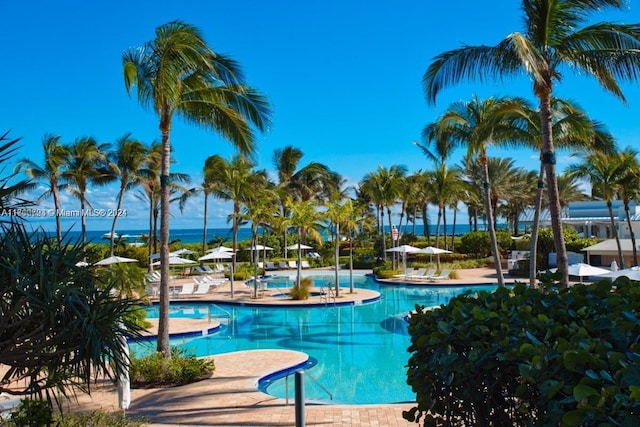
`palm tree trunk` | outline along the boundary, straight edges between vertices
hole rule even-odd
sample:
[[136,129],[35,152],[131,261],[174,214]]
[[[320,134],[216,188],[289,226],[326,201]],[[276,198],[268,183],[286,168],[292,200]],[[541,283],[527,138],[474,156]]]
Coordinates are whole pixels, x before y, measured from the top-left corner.
[[162,135],[162,150],[160,184],[160,271],[161,276],[160,285],[159,323],[158,328],[157,351],[161,353],[167,358],[171,358],[171,353],[169,339],[169,255],[170,199],[169,184],[170,162],[170,153],[171,149],[170,144],[168,127],[161,125]]
[[52,182],[51,188],[52,190],[55,211],[56,229],[56,234],[58,245],[61,246],[62,242],[62,232],[60,212],[60,198],[58,189],[57,182]]
[[[391,215],[391,211],[389,207],[387,207],[387,215],[388,217],[390,230],[391,246],[392,247],[398,246],[394,239],[393,234],[393,227]],[[396,252],[393,252],[392,257],[392,268],[395,268],[397,264]]]
[[618,252],[619,260],[619,264],[621,269],[625,268],[624,265],[624,260],[622,251],[621,244],[617,230],[617,227],[615,222],[614,217],[611,200],[607,200],[607,205],[611,224],[612,228],[612,232],[616,242]]
[[534,215],[531,233],[530,249],[529,262],[530,262],[529,269],[529,273],[530,287],[537,287],[537,245],[539,229],[539,221],[542,203],[542,196],[544,185],[543,178],[544,180],[544,169],[541,163],[539,174],[538,183],[534,209]]
[[81,209],[80,213],[81,217],[81,237],[82,245],[83,259],[86,263],[86,244],[87,246],[86,237],[86,223],[85,208],[86,210],[85,201],[85,196],[83,191],[80,196],[80,203]]
[[633,254],[633,265],[636,266],[638,265],[638,259],[636,243],[635,234],[633,230],[631,221],[629,205],[629,199],[624,199],[624,205],[627,224],[630,232],[630,236]]
[[493,214],[491,203],[489,177],[488,164],[486,156],[486,153],[482,153],[481,157],[481,161],[483,165],[484,179],[483,186],[485,203],[485,207],[487,218],[487,222],[489,226],[489,231],[491,243],[491,248],[495,265],[498,284],[501,288],[505,286],[505,284],[501,265],[501,261],[498,247],[496,233],[494,225]]
[[254,298],[258,299],[258,255],[259,253],[257,249],[257,227],[254,225],[252,225],[252,236],[251,251],[254,268]]
[[116,215],[114,215],[110,232],[110,256],[114,256],[114,252],[115,230],[117,221],[119,217],[118,213],[120,212],[122,205],[122,201],[124,194],[126,190],[126,181],[124,181],[121,186],[118,194],[117,201],[118,199],[117,206]]
[[[148,260],[150,260],[151,255],[155,252],[152,252],[153,248],[154,237],[153,236],[154,229],[153,228],[153,205],[151,201],[150,200],[149,213],[149,234],[147,244],[148,248],[147,253],[148,251]],[[149,271],[153,271],[153,268],[151,260],[149,263]]]
[[428,203],[424,203],[422,211],[423,219],[423,234],[425,238],[426,238],[428,243],[430,243],[430,234],[428,218]]
[[297,262],[297,272],[296,285],[298,289],[300,289],[301,273],[301,257],[302,247],[301,249],[302,232],[301,227],[298,227],[298,241]]
[[443,233],[444,249],[448,249],[448,243],[447,239],[448,235],[447,230],[446,211],[446,205],[443,205],[442,209],[443,215],[442,214],[443,226]]
[[205,254],[207,247],[207,237],[208,215],[208,194],[207,190],[204,190],[204,208],[203,217],[204,215],[203,222],[203,230],[202,251],[203,255]]
[[[550,91],[539,95],[540,103],[540,113],[542,137],[542,163],[544,168],[547,181],[547,188],[549,200],[549,210],[554,239],[554,243],[557,256],[557,265],[563,276],[561,282],[562,287],[567,287],[569,283],[568,276],[568,259],[563,232],[561,217],[562,213],[557,182],[555,154],[552,137],[552,117],[550,103]],[[551,87],[550,81],[547,87]]]
[[353,269],[353,244],[352,233],[350,230],[349,235],[349,275],[350,293],[353,294],[354,292]]
[[457,208],[453,209],[453,220],[451,238],[451,249],[449,250],[454,251],[455,249],[455,240],[456,232],[455,234],[456,229],[457,213]]
[[335,281],[335,296],[338,297],[339,295],[339,225],[337,221],[335,224]]
[[240,207],[239,203],[234,201],[234,205],[232,221],[232,242],[233,254],[231,262],[230,276],[231,294],[231,298],[234,299],[234,279],[233,275],[236,270],[236,261],[235,254],[237,250],[237,241],[238,219],[238,215],[240,211]]
[[[440,204],[438,207],[437,223],[436,227],[435,246],[439,248],[439,242],[440,228],[442,216],[442,212]],[[440,260],[439,256],[437,257],[436,258],[436,265],[438,272],[440,269]]]
[[380,226],[380,234],[382,241],[382,249],[384,262],[386,263],[387,259],[386,246],[386,238],[384,228],[384,214],[382,210],[379,210]]

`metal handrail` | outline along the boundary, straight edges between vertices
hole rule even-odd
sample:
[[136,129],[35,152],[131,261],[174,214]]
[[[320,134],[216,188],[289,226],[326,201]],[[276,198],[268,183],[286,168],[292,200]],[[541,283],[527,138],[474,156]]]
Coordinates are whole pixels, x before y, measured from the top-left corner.
[[212,316],[211,310],[211,306],[215,307],[216,309],[225,314],[222,316],[215,316],[218,317],[224,317],[228,318],[230,323],[232,317],[231,313],[214,303],[210,303],[209,305],[208,316],[208,321],[211,322]]
[[[333,396],[331,392],[325,387],[321,384],[319,382],[317,379],[310,375],[308,371],[305,371],[306,375],[307,376],[322,390],[329,396],[330,400],[333,400]],[[287,374],[285,378],[285,395],[286,405],[289,405],[289,377],[296,372],[287,373]]]

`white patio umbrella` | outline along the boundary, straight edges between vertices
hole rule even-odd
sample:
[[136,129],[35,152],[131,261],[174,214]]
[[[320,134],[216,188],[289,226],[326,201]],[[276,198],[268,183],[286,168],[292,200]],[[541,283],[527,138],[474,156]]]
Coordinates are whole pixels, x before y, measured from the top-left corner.
[[120,374],[117,379],[118,406],[124,411],[129,408],[131,401],[129,366],[129,347],[125,336],[119,338],[121,343],[123,356],[123,360],[126,366]]
[[293,244],[286,247],[287,250],[296,250],[300,249],[304,250],[308,249],[312,249],[312,247],[307,245],[296,243],[297,244]]
[[214,260],[225,259],[231,259],[232,257],[232,252],[222,251],[217,251],[217,250],[209,253],[199,258],[198,257],[198,261]]
[[210,249],[205,252],[212,252],[216,251],[225,252],[233,252],[233,249],[222,245],[221,246],[211,249]]
[[420,249],[416,247],[409,245],[404,245],[394,247],[387,249],[387,252],[394,252],[401,253],[403,257],[403,263],[404,269],[406,272],[406,254],[409,253],[416,253],[420,251]]
[[94,265],[99,265],[103,266],[108,265],[119,263],[123,263],[138,262],[138,260],[134,259],[116,256],[111,256],[107,258],[106,258],[95,263]]
[[[169,265],[184,265],[193,264],[197,262],[195,261],[179,257],[180,256],[171,255],[169,258]],[[152,265],[156,266],[161,264],[161,261],[157,261],[152,264]]]
[[617,277],[626,276],[631,280],[640,281],[640,267],[636,266],[637,267],[633,267],[614,271],[607,272],[606,274],[599,275],[599,277],[616,279]]
[[266,250],[273,250],[273,248],[266,246],[265,246],[258,244],[258,245],[245,249],[248,250],[259,250],[257,251]]
[[175,255],[177,256],[194,254],[195,252],[191,250],[184,248],[182,248],[178,250],[170,253],[170,255]]
[[436,254],[437,255],[445,253],[452,253],[452,251],[447,250],[436,247],[431,246],[427,246],[427,247],[419,249],[418,253],[429,254],[430,256],[430,264],[432,261],[432,255]]
[[[574,264],[570,264],[567,271],[570,276],[578,276],[582,281],[582,277],[597,276],[602,276],[611,272],[606,269],[598,267],[593,266],[589,264],[583,263],[576,263]],[[557,271],[557,268],[549,270],[552,271]]]

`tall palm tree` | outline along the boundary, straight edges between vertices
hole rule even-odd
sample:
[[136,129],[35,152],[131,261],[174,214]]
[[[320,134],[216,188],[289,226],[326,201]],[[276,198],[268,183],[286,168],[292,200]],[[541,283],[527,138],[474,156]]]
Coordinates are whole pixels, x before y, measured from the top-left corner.
[[38,182],[45,183],[47,189],[37,198],[40,200],[47,197],[52,196],[54,205],[54,210],[56,225],[56,237],[59,246],[62,242],[61,212],[60,199],[60,191],[63,179],[62,176],[64,169],[69,160],[69,148],[60,142],[60,136],[46,134],[43,138],[42,143],[44,154],[44,162],[41,166],[26,157],[16,162],[15,171],[24,171],[28,177]]
[[[274,150],[273,157],[273,163],[276,170],[277,180],[277,189],[280,194],[280,204],[281,212],[284,217],[289,217],[285,203],[288,197],[292,197],[294,200],[305,201],[315,198],[319,201],[325,196],[339,188],[337,175],[325,165],[317,162],[312,162],[300,168],[300,162],[304,154],[301,149],[291,146],[287,146],[281,149]],[[284,230],[284,257],[287,258],[287,230]]]
[[141,48],[128,50],[123,55],[123,71],[126,91],[130,93],[133,86],[137,86],[137,99],[143,106],[152,107],[160,120],[159,126],[162,137],[162,161],[160,178],[161,192],[161,230],[160,234],[161,292],[157,351],[170,358],[169,334],[168,330],[169,308],[168,282],[169,276],[169,211],[170,133],[174,116],[178,115],[187,122],[221,134],[243,153],[253,153],[255,140],[251,125],[262,131],[267,127],[270,113],[267,101],[256,91],[245,84],[240,67],[234,60],[215,52],[209,47],[196,27],[179,21],[172,21],[157,28],[154,39]]
[[[321,216],[318,210],[318,204],[313,198],[305,201],[297,201],[290,198],[286,202],[288,212],[291,212],[287,220],[287,226],[295,229],[298,236],[298,242],[303,242],[303,232],[307,233],[307,235],[319,243],[322,241],[322,237],[318,229],[321,228]],[[299,243],[297,254],[297,265],[296,288],[300,288],[301,272],[301,261],[302,245]]]
[[517,113],[527,104],[522,100],[515,98],[503,98],[499,99],[491,98],[482,101],[475,97],[470,102],[454,102],[449,108],[439,119],[440,125],[444,132],[457,144],[466,145],[468,154],[471,158],[476,157],[482,170],[485,211],[491,242],[492,250],[499,286],[504,286],[504,282],[499,251],[495,232],[494,211],[492,207],[492,191],[490,178],[488,148],[492,145],[513,145],[522,143],[514,138],[514,124],[518,119]]
[[360,190],[359,190],[361,199],[365,199],[375,206],[376,213],[377,233],[381,243],[380,247],[382,253],[378,255],[386,262],[386,242],[384,228],[384,183],[382,179],[382,167],[378,167],[377,171],[366,174],[359,185]]
[[618,183],[618,193],[624,204],[625,214],[630,234],[631,243],[633,254],[633,265],[638,266],[638,256],[635,235],[632,225],[629,205],[631,200],[637,200],[640,195],[640,164],[637,157],[638,153],[633,149],[629,147],[619,154],[621,163],[626,165],[626,175],[620,179]]
[[[255,171],[253,162],[241,155],[236,155],[229,161],[218,155],[214,155],[206,159],[205,166],[205,181],[211,182],[212,194],[219,199],[231,201],[233,205],[233,211],[231,215],[232,229],[232,247],[234,254],[237,249],[237,232],[240,225],[242,208],[251,204],[258,197],[260,188],[265,188],[267,183],[267,175],[265,170]],[[231,275],[236,269],[236,260],[234,255],[231,265]],[[231,280],[231,298],[235,297],[233,280]]]
[[84,251],[86,248],[86,216],[87,206],[92,207],[86,196],[89,184],[98,185],[104,185],[114,180],[114,177],[107,167],[106,160],[106,153],[109,148],[109,144],[105,143],[99,143],[92,137],[78,138],[69,148],[68,162],[65,169],[62,173],[62,178],[68,183],[67,188],[76,199],[80,200],[81,222],[81,239]]
[[562,80],[561,68],[564,66],[595,77],[604,89],[625,102],[618,80],[636,80],[640,70],[640,27],[635,24],[627,25],[604,22],[583,27],[590,16],[607,8],[622,9],[626,3],[622,0],[579,1],[569,0],[522,0],[524,32],[513,32],[495,46],[468,46],[438,54],[423,76],[424,91],[428,102],[433,103],[442,89],[465,80],[476,80],[483,81],[488,78],[502,79],[507,76],[526,73],[533,82],[533,92],[539,103],[539,112],[542,134],[542,162],[544,166],[550,202],[549,208],[559,269],[563,273],[562,284],[568,286],[568,259],[562,230],[560,200],[557,191],[555,149],[552,128],[552,101],[554,84]]
[[[124,196],[126,192],[138,184],[143,178],[142,172],[147,158],[147,149],[143,143],[132,138],[130,133],[116,140],[114,149],[107,154],[108,161],[113,173],[120,179],[120,185],[117,197],[117,205],[116,214],[121,211]],[[115,228],[120,215],[113,215],[110,237],[110,256],[113,256],[114,252]]]
[[616,222],[613,211],[612,204],[612,200],[617,199],[617,188],[618,184],[626,175],[626,165],[621,163],[617,154],[610,155],[600,152],[595,152],[582,156],[584,160],[580,163],[571,164],[567,169],[568,173],[580,178],[586,179],[592,186],[592,197],[597,197],[606,201],[610,219],[611,227],[611,232],[616,242],[618,251],[619,263],[620,267],[624,269],[624,260]]

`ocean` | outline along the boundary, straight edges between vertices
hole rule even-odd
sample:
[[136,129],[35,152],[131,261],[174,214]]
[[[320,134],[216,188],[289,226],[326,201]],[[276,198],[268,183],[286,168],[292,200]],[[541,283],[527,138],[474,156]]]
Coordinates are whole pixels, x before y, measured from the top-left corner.
[[[175,229],[170,231],[170,241],[180,240],[183,243],[202,243],[203,229]],[[232,238],[232,230],[229,228],[209,228],[207,234],[207,240],[210,241],[215,237],[223,238],[226,242],[230,242]],[[87,240],[94,243],[107,242],[109,239],[103,239],[103,235],[107,234],[110,230],[87,230]],[[116,233],[121,235],[138,236],[142,234],[148,234],[148,230],[134,229],[119,229]],[[251,240],[251,232],[250,228],[240,228],[238,231],[238,241]],[[469,224],[456,224],[455,234],[463,234],[469,232],[470,229]],[[80,231],[73,230],[68,232],[68,236],[72,241],[79,240],[80,236]],[[423,235],[423,229],[422,225],[416,225],[416,233],[419,237]],[[436,226],[430,225],[431,236],[435,236]],[[451,224],[447,224],[447,233],[449,236],[452,232],[452,228]],[[406,232],[411,233],[413,228],[409,225]],[[444,227],[441,225],[441,236],[444,232]],[[54,236],[56,232],[49,232],[50,236]],[[405,232],[405,231],[404,226],[400,232]],[[387,232],[390,227],[386,227]]]

